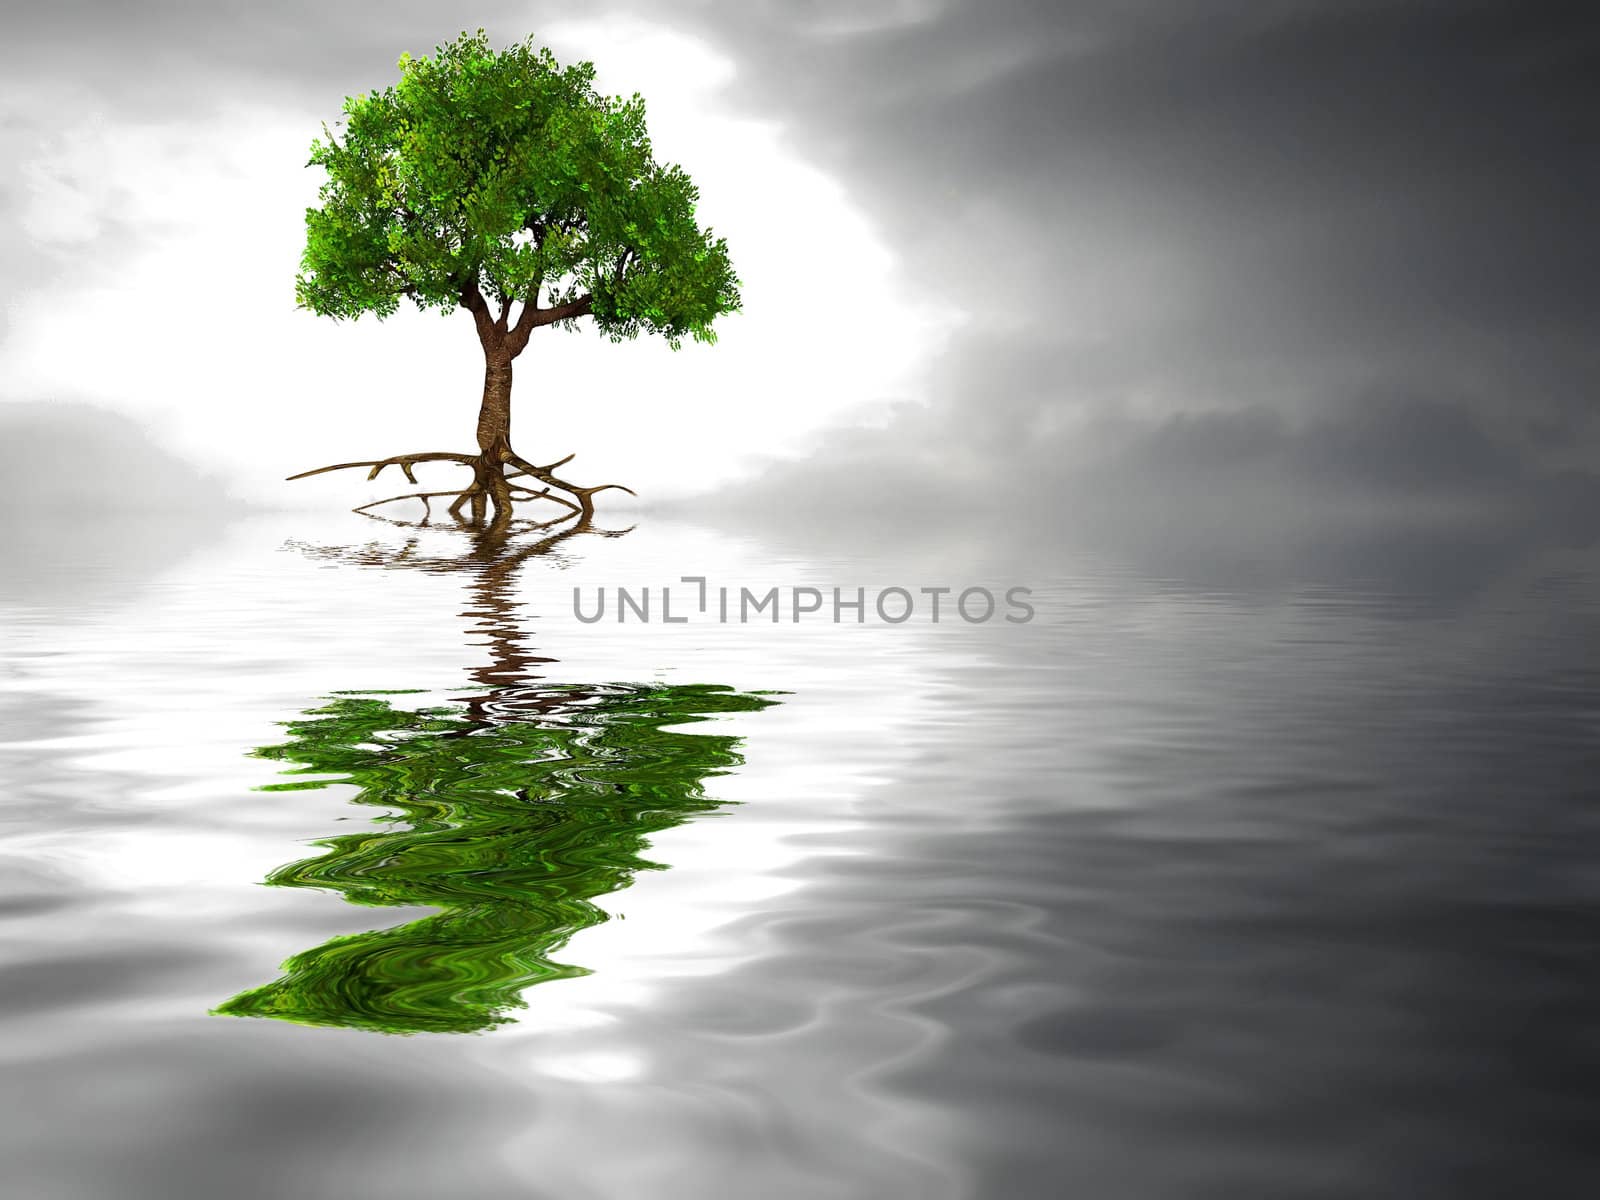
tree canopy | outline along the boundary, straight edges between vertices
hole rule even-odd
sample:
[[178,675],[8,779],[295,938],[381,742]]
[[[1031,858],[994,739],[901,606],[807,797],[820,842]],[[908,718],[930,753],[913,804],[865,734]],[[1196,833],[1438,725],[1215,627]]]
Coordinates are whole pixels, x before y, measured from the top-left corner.
[[307,240],[296,290],[299,305],[335,318],[388,317],[409,297],[420,309],[468,307],[479,321],[496,321],[515,354],[536,326],[571,324],[588,313],[614,342],[656,332],[677,348],[685,336],[710,343],[714,317],[740,308],[739,286],[724,241],[696,222],[697,188],[680,166],[654,161],[642,97],[606,97],[596,92],[591,62],[560,68],[550,51],[527,41],[496,52],[481,31],[436,48],[433,58],[401,55],[399,83],[345,100],[342,138],[325,126],[308,162],[327,171],[318,206],[306,211]]

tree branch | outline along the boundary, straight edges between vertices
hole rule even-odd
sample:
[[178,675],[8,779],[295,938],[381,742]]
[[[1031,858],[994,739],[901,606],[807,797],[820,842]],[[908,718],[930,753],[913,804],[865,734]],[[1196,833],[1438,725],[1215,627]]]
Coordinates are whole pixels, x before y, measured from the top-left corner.
[[473,316],[480,340],[486,349],[494,347],[504,339],[501,328],[497,325],[488,304],[474,279],[463,284],[460,300],[461,305]]
[[539,312],[537,301],[541,283],[541,279],[536,279],[530,288],[528,295],[524,298],[523,306],[515,326],[510,332],[507,339],[507,347],[513,357],[519,354],[525,347]]
[[593,295],[587,293],[569,302],[546,309],[540,310],[534,321],[536,327],[550,324],[584,315],[592,310]]
[[569,302],[544,309],[537,308],[531,301],[524,308],[515,327],[506,337],[506,347],[514,358],[521,353],[534,329],[587,314],[592,310],[593,294],[586,294]]
[[415,298],[418,294],[417,289],[406,277],[392,260],[385,260],[384,265],[393,276],[399,285],[399,293]]

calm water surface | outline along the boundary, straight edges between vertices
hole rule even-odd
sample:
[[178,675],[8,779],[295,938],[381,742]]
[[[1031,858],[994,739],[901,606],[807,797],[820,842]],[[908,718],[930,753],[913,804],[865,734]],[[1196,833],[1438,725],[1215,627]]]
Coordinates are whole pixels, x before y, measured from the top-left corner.
[[[348,517],[284,516],[197,531],[152,521],[54,525],[15,532],[0,587],[0,1087],[0,1183],[15,1197],[1056,1197],[1423,1197],[1595,1195],[1600,901],[1600,590],[1586,554],[1500,555],[1404,546],[1311,569],[1206,571],[1068,550],[1022,556],[956,536],[853,555],[649,518],[624,537],[581,536],[528,553],[474,561],[460,541]],[[1032,586],[1034,622],[801,622],[720,624],[695,611],[690,574],[713,587]],[[572,591],[673,585],[678,624],[575,620]]]

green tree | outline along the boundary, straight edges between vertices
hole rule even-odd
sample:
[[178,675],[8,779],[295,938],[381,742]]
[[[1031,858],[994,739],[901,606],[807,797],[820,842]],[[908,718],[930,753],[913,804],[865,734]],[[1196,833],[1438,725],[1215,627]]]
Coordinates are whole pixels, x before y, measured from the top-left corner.
[[436,451],[321,467],[290,478],[355,467],[370,467],[369,479],[396,465],[413,484],[418,462],[448,461],[472,468],[473,481],[458,491],[410,493],[390,500],[451,498],[450,515],[481,525],[490,506],[497,521],[508,519],[514,500],[545,499],[587,516],[595,493],[618,484],[580,487],[552,474],[571,457],[539,467],[513,451],[510,434],[513,365],[537,329],[572,328],[587,317],[614,341],[657,333],[677,349],[684,338],[713,342],[715,318],[740,309],[739,285],[724,241],[696,222],[697,188],[680,166],[657,164],[646,129],[643,99],[602,96],[593,88],[594,68],[588,61],[564,68],[531,40],[495,52],[481,29],[420,58],[401,55],[399,83],[345,100],[343,137],[324,127],[324,137],[313,142],[310,164],[327,171],[318,206],[306,210],[307,241],[297,282],[299,305],[335,319],[391,315],[408,299],[419,308],[468,313],[485,356],[485,374],[475,454]]

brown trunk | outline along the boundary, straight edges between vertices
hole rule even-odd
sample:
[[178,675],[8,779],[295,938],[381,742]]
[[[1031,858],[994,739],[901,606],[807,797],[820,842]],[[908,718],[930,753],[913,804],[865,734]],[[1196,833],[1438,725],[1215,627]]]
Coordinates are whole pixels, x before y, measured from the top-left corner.
[[507,303],[496,322],[476,285],[468,284],[462,292],[461,304],[473,315],[485,357],[485,379],[477,426],[477,455],[435,451],[331,465],[296,474],[291,479],[358,467],[371,468],[368,478],[373,480],[388,466],[398,466],[412,484],[418,483],[412,469],[420,463],[448,462],[472,467],[473,483],[459,491],[420,492],[378,500],[356,509],[360,512],[400,500],[422,500],[425,524],[431,515],[431,500],[452,495],[448,516],[462,523],[464,510],[470,509],[470,524],[482,527],[492,507],[493,515],[487,530],[503,538],[512,524],[514,494],[517,501],[545,500],[565,506],[570,516],[577,516],[583,529],[594,512],[593,495],[612,488],[634,493],[618,483],[581,487],[552,474],[573,455],[540,467],[516,455],[510,444],[512,361],[522,352],[532,329],[589,313],[591,300],[588,296],[547,309],[534,308],[531,296],[515,328],[508,333],[505,324]]
[[473,522],[482,524],[488,507],[492,503],[495,523],[509,522],[512,509],[508,482],[503,465],[510,460],[510,402],[512,383],[512,362],[510,356],[498,348],[486,348],[485,380],[477,427],[477,440],[481,457],[475,465],[476,492],[470,500]]
[[477,441],[481,454],[498,456],[500,450],[509,451],[510,413],[510,401],[512,384],[512,360],[507,354],[488,352],[486,356],[485,380],[477,428]]

